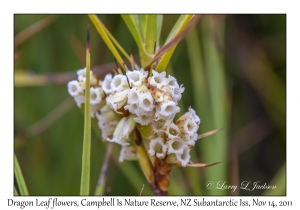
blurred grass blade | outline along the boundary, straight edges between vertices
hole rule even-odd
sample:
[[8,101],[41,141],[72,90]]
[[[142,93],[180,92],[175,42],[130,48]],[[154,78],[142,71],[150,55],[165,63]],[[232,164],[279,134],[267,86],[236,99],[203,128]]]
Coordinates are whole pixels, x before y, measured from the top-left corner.
[[[141,62],[142,67],[143,66],[151,60],[151,56],[148,54],[146,50],[141,36],[138,30],[138,28],[132,16],[133,15],[123,15],[125,14],[121,15],[124,21],[133,37],[137,45],[138,45]],[[141,27],[143,28],[143,26],[141,23]]]
[[110,160],[113,147],[113,144],[109,144],[106,149],[105,155],[101,170],[98,182],[96,187],[95,194],[96,195],[104,195],[105,185],[106,179],[106,175],[108,167],[109,161]]
[[114,56],[122,68],[125,70],[124,63],[123,59],[122,59],[112,42],[109,38],[108,34],[107,34],[104,26],[97,16],[95,15],[88,15],[91,20],[102,38],[108,47],[111,52]]
[[286,163],[284,163],[278,171],[274,177],[271,181],[269,185],[272,186],[276,186],[276,188],[274,189],[265,189],[262,195],[267,196],[275,196],[281,195],[279,196],[286,195]]
[[86,74],[85,95],[85,103],[84,124],[84,133],[83,146],[82,163],[81,184],[80,191],[80,195],[89,195],[90,181],[90,172],[91,140],[91,125],[90,104],[90,41],[89,28],[88,26],[87,33],[86,54]]
[[23,177],[23,175],[18,161],[16,155],[14,155],[14,169],[15,177],[17,181],[20,193],[20,195],[24,196],[28,196],[29,195],[25,181]]
[[[166,68],[176,47],[179,41],[177,41],[175,45],[167,52],[163,55],[156,68],[157,71],[160,72],[164,71]],[[194,16],[195,15],[186,15],[185,19],[182,22],[174,35],[171,39],[173,38],[182,31]]]
[[[222,164],[212,168],[205,170],[206,177],[209,177],[209,181],[216,182],[222,180],[226,181],[228,178],[227,174],[228,162],[228,146],[227,131],[228,127],[227,110],[228,110],[226,96],[225,72],[221,57],[221,55],[217,49],[217,46],[214,38],[216,33],[213,29],[211,24],[214,20],[212,16],[206,16],[202,22],[201,27],[202,38],[204,57],[205,69],[207,69],[207,76],[209,95],[211,96],[209,101],[210,111],[210,118],[209,126],[216,128],[225,127],[223,131],[218,133],[213,136],[213,141],[206,141],[205,146],[202,150],[204,158],[207,162],[222,161]],[[223,195],[228,194],[228,191],[224,190],[212,189],[208,191],[211,195]],[[222,24],[214,28],[216,30],[222,30]]]
[[153,54],[154,49],[156,40],[156,34],[157,36],[156,30],[157,30],[156,26],[157,22],[157,15],[149,14],[151,15],[146,15],[146,25],[145,42],[145,46],[146,50],[149,54]]
[[35,34],[41,30],[45,28],[54,22],[56,18],[56,16],[51,15],[37,22],[26,28],[22,31],[15,35],[14,40],[14,47],[15,49],[21,45],[22,43]]

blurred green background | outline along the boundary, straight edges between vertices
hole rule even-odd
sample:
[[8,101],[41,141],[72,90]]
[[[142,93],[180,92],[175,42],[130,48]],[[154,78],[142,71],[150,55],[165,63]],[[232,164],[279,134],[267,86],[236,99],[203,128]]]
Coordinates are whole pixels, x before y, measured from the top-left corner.
[[[190,105],[194,108],[201,119],[199,134],[218,128],[225,128],[218,133],[198,141],[192,152],[192,161],[209,163],[221,161],[220,164],[207,168],[178,168],[174,167],[169,191],[169,195],[286,195],[286,33],[286,15],[204,15],[198,23],[178,45],[173,55],[167,71],[177,78],[179,84],[184,84],[185,90],[180,105],[183,113]],[[14,57],[14,148],[22,170],[30,195],[78,195],[80,187],[81,162],[83,135],[83,114],[67,91],[67,82],[76,78],[76,70],[85,67],[85,50],[86,28],[90,23],[91,39],[91,66],[101,78],[115,66],[113,57],[87,15],[14,15],[15,52]],[[120,165],[117,161],[120,145],[113,145],[113,157],[109,163],[105,188],[105,195],[138,195],[145,183],[143,195],[153,195],[143,175],[137,162],[126,161]],[[98,15],[108,29],[128,53],[138,55],[138,48],[120,15]],[[99,129],[92,132],[91,171],[91,195],[95,190],[108,143],[99,138]],[[219,181],[228,185],[240,185],[244,180],[252,183],[259,181],[259,186],[265,184],[276,186],[275,190],[248,190],[238,189],[234,191],[215,189]],[[164,15],[159,47],[163,45],[170,31],[180,15]],[[206,189],[206,184],[209,180],[214,183],[214,189]]]

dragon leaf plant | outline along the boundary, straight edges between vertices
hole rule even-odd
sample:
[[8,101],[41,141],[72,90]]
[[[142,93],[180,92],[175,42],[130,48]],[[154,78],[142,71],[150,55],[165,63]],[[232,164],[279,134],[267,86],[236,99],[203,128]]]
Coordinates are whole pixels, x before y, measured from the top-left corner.
[[[159,44],[163,15],[121,15],[139,49],[139,63],[135,62],[132,55],[129,56],[96,15],[89,15],[90,19],[116,60],[118,68],[105,76],[102,80],[89,69],[89,42],[87,54],[87,67],[77,71],[78,79],[68,82],[68,91],[79,107],[85,106],[85,131],[81,189],[81,195],[87,195],[89,191],[89,184],[90,122],[90,117],[97,119],[99,128],[102,133],[103,140],[111,144],[117,144],[121,146],[119,162],[137,160],[140,164],[142,170],[155,195],[167,195],[171,179],[172,166],[185,167],[207,167],[217,163],[210,164],[194,163],[190,160],[190,152],[198,139],[214,133],[218,130],[203,134],[198,134],[200,119],[193,108],[189,107],[188,111],[175,120],[175,115],[180,112],[179,102],[184,92],[184,87],[178,83],[176,78],[166,73],[166,69],[172,55],[179,41],[183,39],[188,32],[200,19],[201,15],[182,15],[172,29],[162,48]],[[126,66],[123,58],[131,62],[131,70]]]

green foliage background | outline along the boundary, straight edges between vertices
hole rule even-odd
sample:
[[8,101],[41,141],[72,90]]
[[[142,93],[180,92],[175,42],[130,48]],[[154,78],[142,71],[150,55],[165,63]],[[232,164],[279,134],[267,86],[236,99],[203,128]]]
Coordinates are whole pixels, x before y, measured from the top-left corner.
[[[172,57],[167,71],[177,78],[179,84],[184,84],[185,89],[181,105],[182,113],[191,105],[201,118],[200,134],[217,128],[224,127],[219,133],[198,141],[192,153],[192,161],[209,163],[221,161],[219,165],[204,169],[190,168],[174,168],[169,195],[285,195],[286,131],[286,15],[204,15],[196,26],[183,41],[179,43]],[[30,195],[79,195],[80,185],[83,130],[83,113],[68,94],[65,80],[56,85],[57,78],[61,78],[68,73],[75,79],[77,70],[85,66],[85,49],[86,27],[90,23],[91,39],[91,67],[113,62],[113,56],[97,32],[87,15],[55,15],[53,22],[15,47],[15,55],[14,72],[15,76],[14,101],[14,146]],[[106,182],[105,195],[138,195],[144,183],[143,195],[153,195],[137,163],[126,161],[120,164],[112,159],[109,163]],[[138,48],[120,15],[98,15],[108,29],[128,53],[138,55]],[[107,144],[93,132],[92,137],[91,164],[91,195],[94,192],[101,168]],[[276,190],[257,190],[249,191],[243,190],[232,192],[228,190],[206,189],[206,181],[213,181],[216,185],[218,181],[226,182],[226,185],[239,185],[244,181],[264,183],[277,186]],[[15,36],[25,29],[50,15],[18,15],[14,16],[14,32]],[[160,46],[162,46],[179,15],[164,15]],[[57,75],[54,80],[38,80],[40,84],[34,81],[22,83],[29,75]],[[113,156],[118,158],[119,146],[114,145]]]

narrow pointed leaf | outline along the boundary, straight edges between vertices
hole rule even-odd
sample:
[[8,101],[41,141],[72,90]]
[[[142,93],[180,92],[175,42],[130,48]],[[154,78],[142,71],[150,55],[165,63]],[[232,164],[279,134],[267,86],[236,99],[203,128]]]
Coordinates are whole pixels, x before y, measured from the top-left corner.
[[29,195],[25,181],[23,177],[23,175],[18,161],[16,155],[14,155],[14,171],[15,175],[18,185],[20,193],[20,195],[24,196],[28,196]]
[[[151,60],[151,56],[147,53],[145,48],[144,43],[140,34],[138,30],[138,28],[132,16],[133,15],[122,15],[122,17],[129,30],[133,37],[135,41],[138,46],[140,55],[141,63],[142,67],[143,66]],[[143,25],[140,26],[143,28]]]
[[91,142],[91,126],[90,105],[90,41],[89,32],[89,28],[88,26],[87,33],[86,55],[86,77],[85,98],[85,106],[84,127],[84,133],[83,146],[82,163],[81,182],[80,191],[80,195],[89,195],[90,183],[90,164]]
[[210,131],[207,132],[202,134],[199,134],[197,140],[198,140],[205,137],[212,135],[218,132],[224,128],[219,128],[221,129],[217,129]]
[[152,54],[153,53],[156,40],[156,29],[157,19],[157,15],[149,14],[151,15],[146,15],[146,26],[145,41],[145,45],[146,51],[150,54]]
[[112,53],[122,68],[125,70],[124,66],[123,65],[124,62],[120,55],[107,34],[103,24],[102,23],[96,15],[89,15],[89,17],[93,23],[100,35]]

